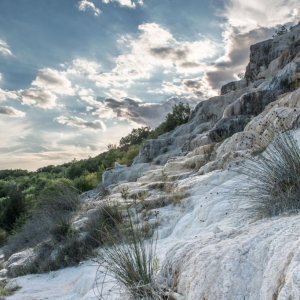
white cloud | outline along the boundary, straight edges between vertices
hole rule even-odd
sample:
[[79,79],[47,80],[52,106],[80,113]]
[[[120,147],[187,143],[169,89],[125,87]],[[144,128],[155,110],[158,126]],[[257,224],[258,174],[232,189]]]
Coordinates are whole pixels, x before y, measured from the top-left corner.
[[112,89],[110,89],[108,93],[105,93],[110,97],[115,98],[120,100],[124,98],[128,97],[127,91],[126,93],[124,90]]
[[0,106],[0,114],[2,114],[7,115],[11,117],[15,117],[20,118],[25,116],[26,114],[23,112],[13,108],[14,107],[6,106]]
[[[198,77],[200,78],[186,79],[180,80],[176,79],[172,82],[163,82],[162,86],[162,90],[170,94],[175,94],[178,96],[183,96],[188,97],[188,95],[190,95],[194,97],[198,97],[199,99],[203,99],[203,100],[217,95],[216,91],[212,90],[212,89],[209,83],[205,78],[206,77]],[[151,93],[155,93],[159,91],[157,91],[148,91]]]
[[143,103],[138,99],[134,99],[126,98],[121,101],[111,98],[106,98],[104,102],[105,108],[99,108],[91,114],[100,116],[102,118],[116,118],[119,120],[127,120],[131,124],[135,126],[145,125],[153,127],[157,127],[165,118],[166,114],[170,112],[174,104],[181,102],[185,102],[194,103],[199,101],[199,98],[195,99],[184,97],[179,98],[177,97],[173,97],[162,103]]
[[65,124],[69,126],[77,127],[85,129],[101,130],[105,131],[106,127],[104,123],[103,122],[99,120],[93,121],[86,121],[80,118],[74,116],[68,117],[61,116],[54,119],[54,120],[61,124]]
[[17,92],[12,91],[2,90],[0,87],[0,101],[7,101],[9,99],[17,99],[18,97],[19,96],[15,93]]
[[132,8],[136,8],[136,3],[140,5],[143,5],[143,0],[139,0],[136,2],[135,2],[131,0],[102,0],[102,2],[107,4],[111,2],[117,2],[122,6],[126,6]]
[[203,72],[207,66],[204,62],[216,55],[219,47],[216,43],[202,36],[197,41],[191,42],[183,42],[176,40],[170,32],[155,23],[148,23],[138,26],[141,33],[137,39],[134,39],[129,36],[122,36],[118,42],[128,48],[125,54],[121,54],[115,59],[116,65],[110,72],[98,74],[92,74],[88,77],[95,81],[98,86],[105,87],[129,87],[135,80],[143,78],[151,78],[152,72],[157,67],[163,67],[166,69],[173,69],[173,71],[180,73],[192,73]]
[[27,105],[31,105],[46,109],[48,109],[52,108],[56,106],[56,102],[57,96],[55,95],[50,91],[42,89],[36,88],[29,88],[31,89],[17,91],[22,98],[22,100],[23,104]]
[[4,74],[0,73],[0,81],[2,81],[3,75]]
[[237,0],[226,0],[224,9],[218,12],[219,15],[226,18],[226,22],[221,24],[223,37],[223,47],[225,51],[224,55],[219,58],[210,68],[205,74],[204,79],[210,84],[213,89],[219,89],[223,85],[231,81],[235,81],[236,77],[234,75],[244,71],[249,61],[249,53],[250,46],[256,43],[270,38],[279,24],[284,24],[299,21],[300,17],[299,0],[255,0],[251,1]]
[[81,99],[82,100],[89,104],[94,106],[99,107],[103,106],[103,104],[101,102],[97,101],[93,91],[92,89],[79,88],[81,89],[78,92],[78,94]]
[[[89,75],[96,74],[98,73],[101,66],[101,65],[95,62],[86,60],[87,59],[75,59],[74,61],[73,59],[71,66],[70,65],[67,69],[67,74],[81,75],[85,75],[85,74]],[[62,66],[65,67],[65,65]]]
[[261,27],[265,27],[270,28],[275,26],[279,24],[284,24],[290,22],[295,22],[299,19],[300,13],[298,0],[255,0],[248,1],[242,0],[227,0],[225,6],[225,10],[221,13],[224,17],[228,19],[228,23],[235,28],[238,28],[239,32],[245,33],[257,28]]
[[7,44],[7,43],[0,39],[0,54],[4,55],[5,56],[10,56],[8,55],[12,56],[12,52],[10,50],[8,45]]
[[81,11],[91,10],[94,14],[95,17],[99,16],[101,12],[99,8],[96,7],[94,3],[86,0],[83,0],[78,2],[78,9]]
[[40,70],[39,71],[38,75],[36,78],[32,83],[33,86],[36,86],[42,89],[49,90],[57,94],[64,95],[74,95],[74,91],[71,86],[71,83],[63,73],[49,68],[45,68]]

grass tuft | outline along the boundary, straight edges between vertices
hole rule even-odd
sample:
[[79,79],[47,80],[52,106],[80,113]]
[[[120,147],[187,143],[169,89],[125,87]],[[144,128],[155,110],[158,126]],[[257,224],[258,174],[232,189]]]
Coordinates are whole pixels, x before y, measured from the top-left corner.
[[130,295],[130,299],[163,299],[160,295],[160,291],[155,281],[156,274],[159,268],[158,261],[156,254],[156,245],[157,239],[154,234],[149,240],[146,240],[146,234],[139,225],[135,225],[129,214],[128,226],[124,230],[120,229],[122,233],[117,239],[114,235],[109,237],[110,241],[109,245],[105,246],[102,254],[103,256],[103,264],[106,268],[126,289]]
[[286,212],[297,212],[300,208],[300,150],[296,140],[293,136],[293,131],[286,131],[276,135],[265,151],[252,158],[248,159],[242,164],[242,168],[237,171],[247,176],[247,187],[238,193],[253,200],[254,206],[254,210],[257,215],[261,217],[269,217],[279,215]]

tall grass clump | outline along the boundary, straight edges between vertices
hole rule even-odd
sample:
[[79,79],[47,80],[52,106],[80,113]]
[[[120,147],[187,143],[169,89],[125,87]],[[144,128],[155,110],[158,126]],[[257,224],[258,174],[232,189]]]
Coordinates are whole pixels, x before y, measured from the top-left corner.
[[156,272],[157,274],[159,267],[158,260],[156,254],[156,245],[157,239],[154,234],[150,239],[146,240],[146,236],[145,234],[139,225],[135,225],[131,217],[129,215],[128,226],[124,229],[120,229],[121,233],[118,237],[112,236],[109,237],[109,243],[104,248],[102,255],[103,265],[117,280],[122,285],[123,285],[129,294],[130,299],[163,299],[160,295],[160,290],[155,281]]
[[245,161],[242,165],[238,172],[247,176],[247,181],[246,188],[239,192],[251,199],[254,204],[254,212],[261,217],[269,217],[279,215],[285,212],[294,212],[299,211],[300,207],[300,150],[296,140],[293,136],[293,131],[287,131],[276,134],[265,151],[252,158]]

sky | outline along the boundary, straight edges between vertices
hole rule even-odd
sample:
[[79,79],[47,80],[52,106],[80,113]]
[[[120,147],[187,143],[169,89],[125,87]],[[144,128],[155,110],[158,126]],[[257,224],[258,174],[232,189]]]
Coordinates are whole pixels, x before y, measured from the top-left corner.
[[109,144],[116,144],[134,128],[145,126],[156,127],[161,123],[174,104],[181,102],[188,103],[193,107],[199,102],[219,94],[222,85],[238,79],[237,74],[244,72],[249,59],[249,45],[271,38],[276,28],[283,24],[293,25],[300,21],[299,0],[115,0],[0,0],[0,169],[22,169],[35,170],[43,166],[59,164],[96,155],[106,150]]

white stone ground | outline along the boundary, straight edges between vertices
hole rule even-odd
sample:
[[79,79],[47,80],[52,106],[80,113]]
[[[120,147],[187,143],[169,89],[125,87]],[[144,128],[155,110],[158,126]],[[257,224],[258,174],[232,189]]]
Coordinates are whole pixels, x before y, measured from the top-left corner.
[[[161,224],[159,228],[160,238],[158,242],[157,252],[162,266],[162,279],[169,267],[179,272],[177,291],[187,300],[206,299],[235,300],[254,299],[300,299],[300,216],[292,215],[257,221],[253,220],[249,211],[251,204],[245,200],[237,200],[236,191],[242,186],[241,176],[229,171],[217,171],[201,176],[194,176],[179,182],[179,188],[189,191],[190,196],[182,201],[180,205],[172,205],[159,209]],[[95,280],[97,271],[97,264],[91,261],[87,261],[77,267],[69,268],[40,275],[28,275],[14,279],[11,283],[19,285],[21,289],[8,299],[31,299],[61,299],[65,300],[82,299],[100,299],[101,282],[103,281],[103,274],[98,272],[98,281]],[[126,295],[111,278],[107,276],[102,293],[102,299],[126,299]]]

